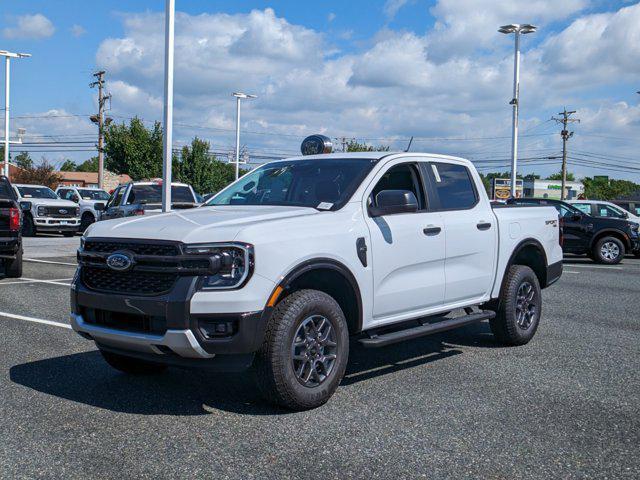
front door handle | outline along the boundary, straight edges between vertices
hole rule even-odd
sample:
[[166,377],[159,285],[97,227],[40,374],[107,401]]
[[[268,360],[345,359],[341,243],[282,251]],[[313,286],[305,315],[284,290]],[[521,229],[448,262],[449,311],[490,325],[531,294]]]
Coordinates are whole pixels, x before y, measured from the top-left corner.
[[481,222],[477,224],[477,228],[480,230],[487,230],[491,228],[492,224],[488,222]]
[[437,227],[431,226],[423,229],[423,233],[428,236],[433,236],[438,235],[441,231],[441,227]]

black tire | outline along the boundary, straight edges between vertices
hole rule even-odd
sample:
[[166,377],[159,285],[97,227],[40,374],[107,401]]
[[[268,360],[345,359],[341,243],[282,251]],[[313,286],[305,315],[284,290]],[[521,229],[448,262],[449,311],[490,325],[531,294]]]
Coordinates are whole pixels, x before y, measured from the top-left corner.
[[71,231],[63,231],[62,233],[64,237],[73,237],[76,233],[77,232]]
[[[268,322],[262,346],[256,355],[254,369],[258,385],[264,397],[272,403],[294,410],[312,409],[324,404],[333,395],[344,375],[348,359],[349,347],[349,334],[345,316],[337,302],[326,293],[314,290],[300,290],[289,295],[275,307]],[[313,342],[313,338],[320,338],[319,342]]]
[[611,236],[606,236],[597,241],[593,248],[593,258],[596,263],[614,265],[621,262],[625,255],[625,246],[618,238]]
[[80,227],[80,232],[84,232],[91,224],[95,222],[95,220],[92,214],[88,212],[86,212],[82,215]]
[[5,260],[5,273],[6,277],[11,278],[19,278],[22,276],[23,266],[23,252],[21,247],[16,254],[16,259],[9,259]]
[[[498,341],[506,345],[514,346],[526,344],[534,337],[540,321],[542,302],[540,285],[534,272],[529,267],[520,265],[512,265],[507,273],[503,286],[496,315],[490,322],[491,330]],[[526,298],[526,303],[522,300]]]
[[23,220],[22,231],[22,235],[26,237],[31,237],[35,236],[36,232],[35,226],[33,220],[33,219],[30,214],[26,214],[28,215],[24,215]]
[[106,351],[100,350],[100,352],[107,363],[115,369],[127,374],[136,375],[152,375],[161,373],[165,371],[167,367],[166,365],[147,361],[121,355]]

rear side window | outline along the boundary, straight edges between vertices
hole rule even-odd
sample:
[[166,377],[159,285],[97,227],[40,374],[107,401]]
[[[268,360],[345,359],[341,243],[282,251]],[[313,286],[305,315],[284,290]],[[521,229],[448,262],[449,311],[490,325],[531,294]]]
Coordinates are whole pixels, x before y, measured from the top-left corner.
[[477,193],[475,187],[468,170],[465,166],[456,164],[438,163],[429,163],[428,169],[431,180],[439,200],[441,210],[457,210],[470,209],[477,203],[478,199]]

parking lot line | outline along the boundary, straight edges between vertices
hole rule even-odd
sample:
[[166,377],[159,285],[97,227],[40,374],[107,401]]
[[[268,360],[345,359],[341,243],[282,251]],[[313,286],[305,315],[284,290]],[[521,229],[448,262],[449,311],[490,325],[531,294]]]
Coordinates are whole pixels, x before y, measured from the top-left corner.
[[60,265],[77,266],[77,264],[75,263],[52,261],[42,260],[30,258],[23,258],[24,261],[29,262],[39,263],[52,264]]
[[0,285],[18,284],[33,283],[43,283],[56,285],[67,286],[71,285],[68,283],[61,283],[64,281],[70,281],[74,278],[52,279],[53,280],[35,279],[22,277],[20,278],[25,281],[21,282],[16,282],[0,283]]
[[9,312],[0,312],[0,317],[3,317],[20,320],[43,324],[62,328],[71,329],[71,325],[53,321],[20,315],[8,313]]

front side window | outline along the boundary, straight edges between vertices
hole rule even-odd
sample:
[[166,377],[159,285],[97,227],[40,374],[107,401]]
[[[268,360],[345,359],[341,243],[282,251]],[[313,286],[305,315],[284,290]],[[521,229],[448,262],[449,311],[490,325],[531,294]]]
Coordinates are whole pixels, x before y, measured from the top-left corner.
[[43,186],[21,186],[17,188],[21,197],[26,198],[36,198],[51,199],[55,199],[59,198],[54,191],[47,187]]
[[431,163],[428,168],[431,179],[439,199],[441,210],[460,210],[472,208],[477,203],[478,199],[474,185],[468,170],[465,166],[456,164],[440,163]]
[[296,206],[333,210],[341,208],[350,198],[374,164],[370,159],[354,159],[329,158],[325,159],[292,160],[273,162],[262,166],[247,174],[239,180],[210,199],[205,206],[229,205],[250,205],[254,206],[265,205]]
[[591,205],[589,204],[574,204],[574,207],[586,214],[591,214]]
[[107,208],[119,205],[121,201],[123,194],[125,190],[125,187],[118,187],[113,194],[110,199],[106,206]]
[[391,167],[380,179],[374,188],[369,199],[370,204],[377,206],[376,201],[377,196],[381,191],[388,190],[403,190],[412,192],[418,201],[419,210],[425,209],[425,204],[423,190],[421,185],[421,181],[416,165],[409,163],[403,163]]

